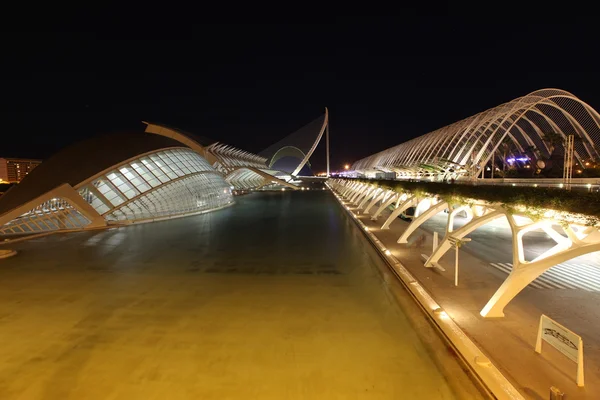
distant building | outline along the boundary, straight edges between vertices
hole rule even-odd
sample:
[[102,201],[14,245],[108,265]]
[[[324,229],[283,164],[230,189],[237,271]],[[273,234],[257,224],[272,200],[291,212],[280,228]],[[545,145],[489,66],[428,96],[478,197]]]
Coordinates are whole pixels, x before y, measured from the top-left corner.
[[10,158],[0,158],[0,183],[18,183],[29,173],[36,167],[41,164],[41,160],[32,159]]

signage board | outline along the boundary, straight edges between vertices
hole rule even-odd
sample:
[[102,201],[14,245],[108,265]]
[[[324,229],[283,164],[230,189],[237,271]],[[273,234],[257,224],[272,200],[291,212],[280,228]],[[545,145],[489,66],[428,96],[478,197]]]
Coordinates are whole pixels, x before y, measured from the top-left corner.
[[547,316],[542,314],[540,321],[535,351],[540,354],[542,350],[542,340],[549,344],[578,365],[577,374],[577,382],[578,386],[583,386],[583,345],[581,337],[558,323]]

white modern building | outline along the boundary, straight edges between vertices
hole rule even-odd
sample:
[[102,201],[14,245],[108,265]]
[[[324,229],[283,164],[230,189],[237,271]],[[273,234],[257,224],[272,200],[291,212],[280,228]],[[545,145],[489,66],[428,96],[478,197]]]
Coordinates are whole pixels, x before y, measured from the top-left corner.
[[591,161],[600,161],[600,116],[596,110],[571,93],[557,89],[542,89],[500,105],[359,160],[352,165],[352,170],[368,177],[375,177],[378,172],[394,173],[398,179],[415,179],[425,178],[433,180],[454,179],[473,179],[483,173],[484,168],[496,169],[498,164],[526,162],[535,167],[550,157],[557,146],[560,154],[564,153],[564,144],[569,136],[574,138],[572,163],[584,168]]
[[[52,231],[91,229],[180,217],[221,209],[234,203],[232,189],[258,189],[274,185],[296,190],[298,186],[290,182],[290,173],[269,168],[268,159],[209,139],[200,137],[165,125],[145,122],[145,132],[113,133],[92,138],[63,149],[33,170],[18,184],[9,189],[0,199],[0,235],[22,235]],[[305,164],[323,134],[324,126],[322,120],[316,131],[302,130],[312,143],[301,162]]]

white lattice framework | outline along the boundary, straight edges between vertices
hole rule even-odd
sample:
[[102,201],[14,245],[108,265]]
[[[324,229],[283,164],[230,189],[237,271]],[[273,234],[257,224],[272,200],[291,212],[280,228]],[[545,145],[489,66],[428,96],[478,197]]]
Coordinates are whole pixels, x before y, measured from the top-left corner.
[[522,153],[531,146],[535,147],[537,157],[548,158],[551,152],[551,146],[543,139],[545,134],[552,133],[560,134],[564,138],[571,134],[580,139],[575,144],[574,156],[576,161],[582,164],[584,160],[600,160],[600,115],[590,106],[569,92],[557,89],[542,89],[480,113],[357,161],[351,166],[354,171],[365,173],[372,171],[395,172],[399,178],[433,177],[439,179],[451,177],[456,178],[477,176],[483,167],[492,161],[492,157],[501,155],[500,147],[505,138],[512,142],[513,152]]
[[263,169],[267,169],[267,159],[263,157],[247,152],[225,144],[215,143],[206,148],[209,152],[213,154],[217,159],[213,167],[226,175],[238,167],[251,167]]
[[[552,210],[542,210],[541,218],[533,220],[524,205],[509,208],[477,199],[470,199],[464,204],[449,204],[434,193],[420,193],[398,192],[381,188],[366,182],[339,179],[327,181],[329,186],[365,214],[374,209],[371,219],[376,220],[386,208],[395,202],[396,206],[379,229],[387,230],[399,215],[410,207],[415,207],[414,218],[398,239],[398,243],[407,243],[410,235],[426,221],[445,209],[449,210],[445,235],[425,263],[426,267],[440,267],[439,262],[443,255],[452,248],[450,238],[461,239],[478,228],[498,219],[505,217],[511,229],[512,241],[512,271],[481,311],[483,317],[503,317],[505,306],[529,284],[543,273],[554,266],[579,256],[600,250],[600,231],[598,226],[586,226],[586,216]],[[544,231],[556,244],[531,260],[526,260],[523,239],[525,235],[536,230]],[[458,229],[454,230],[454,219],[458,213],[465,213],[468,222]]]
[[46,231],[76,229],[80,229],[88,225],[90,221],[66,200],[62,198],[56,197],[45,201],[19,217],[0,227],[0,235],[23,234],[40,233]]
[[285,181],[275,176],[280,171],[273,171],[268,168],[266,158],[222,143],[216,142],[206,146],[202,145],[192,137],[177,129],[164,126],[163,125],[144,122],[147,126],[145,131],[147,132],[169,137],[174,139],[184,144],[204,157],[211,165],[216,170],[224,176],[226,180],[236,189],[243,189],[258,188],[273,182],[294,189],[298,189],[298,187]]
[[199,213],[217,209],[234,203],[230,186],[223,178],[221,174],[213,169],[209,162],[189,148],[176,147],[147,153],[125,161],[101,172],[72,187],[68,184],[64,184],[8,214],[0,217],[0,234],[25,234],[46,231],[89,228],[114,223],[127,223],[168,218]]

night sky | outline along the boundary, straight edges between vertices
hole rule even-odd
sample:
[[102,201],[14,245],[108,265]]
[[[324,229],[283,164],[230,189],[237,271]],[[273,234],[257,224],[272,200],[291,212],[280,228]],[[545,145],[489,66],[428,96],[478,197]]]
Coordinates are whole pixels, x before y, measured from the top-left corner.
[[[83,24],[75,17],[68,23],[32,31],[22,28],[2,33],[2,61],[0,65],[2,136],[0,155],[44,158],[68,144],[99,133],[118,130],[143,129],[142,120],[161,122],[230,144],[255,153],[321,115],[326,105],[330,109],[332,169],[546,86],[570,91],[600,110],[600,69],[595,54],[598,50],[598,30],[594,24],[574,19],[554,26],[549,18],[493,21],[487,18],[462,18],[455,16],[424,16],[406,9],[401,18],[327,18],[313,24],[272,25],[222,24],[206,25],[187,20],[175,23],[94,20],[88,16]],[[318,151],[312,161],[315,172],[324,169],[324,152]]]

